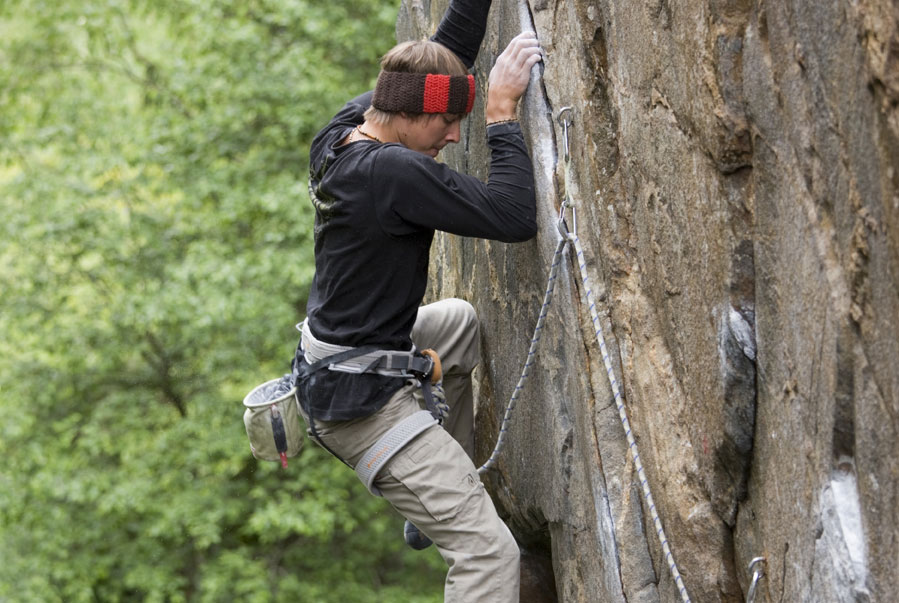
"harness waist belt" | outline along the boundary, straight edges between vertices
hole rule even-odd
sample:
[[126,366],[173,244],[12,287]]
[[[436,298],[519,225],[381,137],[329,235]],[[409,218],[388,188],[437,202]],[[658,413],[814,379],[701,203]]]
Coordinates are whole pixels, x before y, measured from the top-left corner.
[[[414,345],[410,351],[375,350],[338,362],[329,364],[328,368],[333,371],[357,374],[374,373],[386,376],[415,378],[430,374],[434,364],[430,358],[417,355]],[[303,348],[306,362],[312,364],[323,358],[355,349],[351,347],[324,342],[316,338],[311,332],[306,321],[296,326],[302,333]]]

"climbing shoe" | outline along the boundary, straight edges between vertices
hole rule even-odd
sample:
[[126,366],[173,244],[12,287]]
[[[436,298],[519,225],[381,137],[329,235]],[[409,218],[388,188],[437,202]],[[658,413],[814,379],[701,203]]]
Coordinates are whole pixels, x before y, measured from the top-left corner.
[[410,521],[406,520],[404,526],[404,538],[407,545],[416,550],[422,550],[428,548],[433,542],[425,535],[413,524]]

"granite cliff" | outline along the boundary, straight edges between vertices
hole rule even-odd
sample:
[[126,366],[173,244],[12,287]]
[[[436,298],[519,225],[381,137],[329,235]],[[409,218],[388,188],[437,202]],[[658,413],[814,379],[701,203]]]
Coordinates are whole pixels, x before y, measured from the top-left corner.
[[[541,230],[536,240],[517,246],[439,235],[434,247],[430,299],[455,296],[472,301],[481,316],[483,361],[478,370],[478,461],[486,459],[527,351],[558,239],[558,207],[568,187],[607,342],[649,483],[678,568],[693,602],[745,601],[753,558],[764,556],[755,601],[892,601],[899,590],[899,433],[899,3],[894,0],[643,0],[534,0],[493,2],[489,32],[476,67],[479,96],[485,98],[488,68],[510,38],[523,29],[535,29],[547,56],[521,104],[521,122],[536,168]],[[522,601],[681,601],[650,518],[595,337],[577,265],[569,249],[563,262],[534,370],[521,395],[503,456],[484,480],[524,551]],[[463,141],[442,159],[472,174],[487,178],[482,103],[463,125]],[[433,31],[448,1],[404,0],[397,25],[398,39],[424,38]],[[565,179],[564,133],[557,116],[565,106],[572,107],[569,133],[571,178]]]

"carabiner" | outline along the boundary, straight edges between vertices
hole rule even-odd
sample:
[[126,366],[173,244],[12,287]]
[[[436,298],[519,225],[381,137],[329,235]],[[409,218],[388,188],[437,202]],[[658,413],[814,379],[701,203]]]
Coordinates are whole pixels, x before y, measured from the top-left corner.
[[[564,239],[571,239],[572,232],[576,237],[577,228],[576,219],[576,207],[572,205],[569,205],[567,197],[560,206],[559,215],[557,223],[557,228]],[[565,222],[565,210],[566,206],[570,206],[571,208],[572,221],[573,229],[569,230]]]
[[567,204],[567,199],[565,199],[560,205],[559,213],[557,223],[557,227],[563,239],[568,239],[569,232],[565,223],[565,208]]
[[764,576],[764,565],[760,568],[754,569],[756,565],[766,563],[765,557],[757,557],[752,559],[749,565],[749,571],[752,572],[752,577],[747,594],[746,603],[754,603],[757,588],[759,580]]

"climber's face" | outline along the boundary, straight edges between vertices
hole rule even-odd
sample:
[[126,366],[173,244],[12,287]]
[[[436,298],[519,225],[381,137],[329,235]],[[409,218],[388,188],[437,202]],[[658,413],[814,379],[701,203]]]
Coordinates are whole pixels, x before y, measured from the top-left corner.
[[425,154],[433,158],[448,144],[459,142],[460,138],[460,126],[462,115],[448,114],[402,115],[397,126],[397,133],[400,142],[409,149]]

